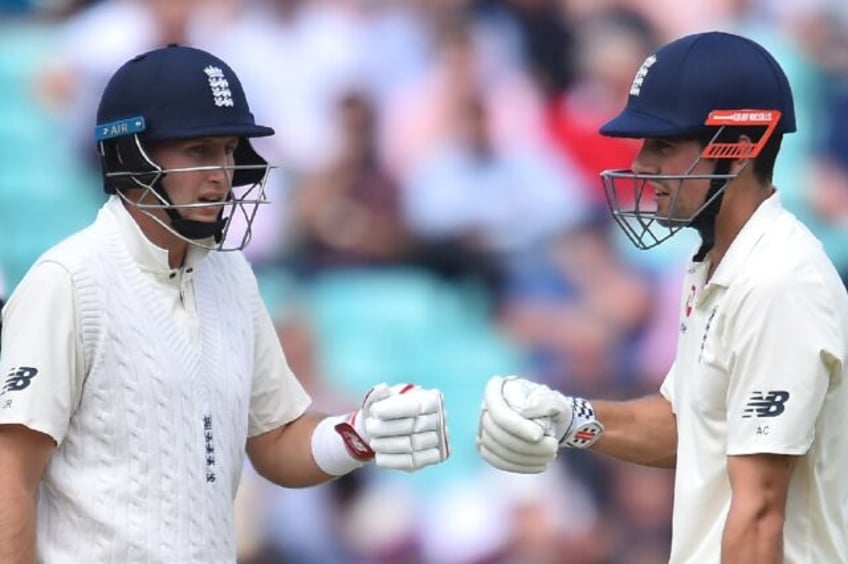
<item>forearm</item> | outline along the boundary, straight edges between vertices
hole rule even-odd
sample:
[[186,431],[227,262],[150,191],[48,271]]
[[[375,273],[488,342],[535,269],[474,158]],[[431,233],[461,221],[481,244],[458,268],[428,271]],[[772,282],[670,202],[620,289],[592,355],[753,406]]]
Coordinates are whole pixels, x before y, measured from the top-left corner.
[[13,482],[4,479],[0,488],[0,497],[3,501],[0,505],[0,562],[7,564],[32,564],[35,560],[35,543],[36,501],[34,496]]
[[443,398],[440,390],[423,388],[412,384],[397,384],[392,386],[382,383],[370,388],[358,410],[345,414],[330,416],[307,413],[285,426],[248,440],[247,452],[259,474],[280,485],[290,487],[303,487],[316,484],[344,475],[372,462],[383,468],[411,471],[442,462],[449,456]]
[[307,413],[283,428],[277,429],[256,437],[249,439],[247,451],[252,463],[259,474],[270,481],[281,486],[295,488],[312,486],[329,480],[335,477],[322,471],[315,461],[312,452],[312,435],[317,424],[323,419],[322,415]]
[[727,471],[733,493],[722,537],[722,564],[774,564],[783,562],[783,531],[789,486],[797,458],[792,456],[760,453],[762,454],[727,456]]
[[55,444],[51,438],[39,432],[33,431],[21,425],[0,425],[0,509],[0,562],[7,564],[32,564],[35,560],[37,500],[39,485],[50,457],[55,448]]
[[591,450],[608,455],[621,460],[656,467],[671,468],[675,467],[677,440],[676,421],[669,402],[659,394],[630,401],[620,402],[593,400],[592,405],[598,419],[604,426],[604,432],[600,439],[592,446]]
[[777,511],[752,513],[736,510],[732,505],[726,521],[722,542],[722,564],[779,564],[783,562],[783,515]]

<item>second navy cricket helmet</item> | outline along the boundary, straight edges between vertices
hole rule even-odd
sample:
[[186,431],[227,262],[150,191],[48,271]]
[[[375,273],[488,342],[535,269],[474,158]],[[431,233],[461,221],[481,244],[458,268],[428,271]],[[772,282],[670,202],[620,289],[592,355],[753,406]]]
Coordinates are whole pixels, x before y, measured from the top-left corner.
[[[623,110],[599,129],[604,136],[631,138],[701,138],[707,143],[704,151],[683,176],[638,175],[627,169],[607,170],[601,174],[614,218],[638,248],[649,248],[665,240],[681,228],[692,224],[701,213],[716,215],[725,187],[736,176],[728,174],[731,159],[754,158],[772,135],[778,136],[796,131],[793,97],[788,79],[776,59],[761,45],[750,39],[726,32],[712,31],[686,36],[664,45],[646,59],[636,72]],[[651,179],[680,180],[691,179],[690,172],[705,158],[718,159],[715,174],[699,176],[712,181],[707,200],[691,217],[679,218],[670,213],[668,218],[658,218],[642,194]],[[737,132],[747,135],[758,132],[756,141],[746,144],[723,142],[734,137],[728,133]],[[628,184],[634,193],[623,194],[619,184]],[[656,221],[665,231],[655,233]],[[633,209],[623,209],[631,203]]]
[[[102,95],[98,109],[95,136],[102,163],[105,191],[125,197],[122,190],[128,188],[144,188],[156,195],[157,204],[134,204],[143,209],[159,208],[166,210],[171,221],[166,227],[194,244],[214,236],[216,242],[210,248],[229,250],[220,246],[234,214],[241,213],[248,224],[245,236],[235,248],[242,248],[250,238],[250,227],[259,204],[267,203],[264,188],[271,167],[252,147],[248,138],[272,136],[274,129],[256,123],[239,79],[227,63],[207,51],[180,45],[171,45],[134,56],[113,74]],[[180,206],[172,203],[161,182],[165,175],[182,171],[162,169],[148,154],[151,143],[212,136],[231,136],[240,138],[232,167],[232,187],[248,187],[237,194],[232,190],[227,202],[228,215],[220,214],[217,222],[209,223],[186,220],[180,215]],[[196,207],[203,203],[187,204]]]

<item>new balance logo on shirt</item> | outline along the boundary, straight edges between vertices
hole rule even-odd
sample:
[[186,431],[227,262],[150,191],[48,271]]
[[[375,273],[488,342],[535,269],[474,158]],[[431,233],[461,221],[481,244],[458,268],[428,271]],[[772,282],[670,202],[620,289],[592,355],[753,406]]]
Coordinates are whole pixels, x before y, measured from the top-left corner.
[[786,403],[790,396],[789,391],[779,390],[764,392],[758,391],[753,391],[743,413],[743,418],[759,417],[758,418],[778,416],[784,412]]
[[37,368],[21,366],[23,367],[15,367],[10,370],[7,375],[0,390],[0,397],[8,392],[20,391],[26,388],[30,385],[32,379],[38,374]]

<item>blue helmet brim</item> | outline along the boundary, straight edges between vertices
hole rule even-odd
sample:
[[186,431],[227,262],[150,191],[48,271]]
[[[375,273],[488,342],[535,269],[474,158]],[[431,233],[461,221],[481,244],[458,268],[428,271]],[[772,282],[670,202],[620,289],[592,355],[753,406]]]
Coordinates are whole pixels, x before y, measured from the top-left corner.
[[203,137],[227,136],[244,137],[265,137],[274,135],[274,129],[266,126],[251,124],[220,124],[210,125],[206,124],[194,127],[178,124],[173,127],[159,127],[152,133],[146,136],[147,140],[154,141],[173,140]]
[[639,139],[646,138],[677,137],[684,135],[695,134],[704,130],[705,126],[694,128],[685,128],[674,122],[652,115],[627,108],[614,118],[603,125],[599,130],[599,134],[610,137],[635,138]]

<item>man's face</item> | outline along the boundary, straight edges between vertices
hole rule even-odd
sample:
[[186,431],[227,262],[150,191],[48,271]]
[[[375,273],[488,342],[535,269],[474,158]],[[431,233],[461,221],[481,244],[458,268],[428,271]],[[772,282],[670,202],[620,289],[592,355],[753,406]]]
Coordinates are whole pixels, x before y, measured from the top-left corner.
[[[643,142],[641,148],[632,165],[633,172],[642,175],[696,175],[710,174],[714,171],[711,161],[701,160],[692,168],[694,163],[699,159],[702,148],[698,141],[691,139],[646,138]],[[646,181],[640,204],[647,208],[655,206],[658,220],[661,224],[674,223],[666,220],[689,221],[704,204],[709,190],[710,179],[673,179],[651,178]]]
[[184,219],[205,222],[212,222],[216,221],[230,193],[233,179],[234,153],[239,141],[237,137],[202,137],[158,143],[151,148],[151,158],[164,169],[187,169],[206,167],[206,169],[168,172],[163,181],[163,186],[174,205],[221,203],[221,205],[207,205],[179,208],[179,213]]

